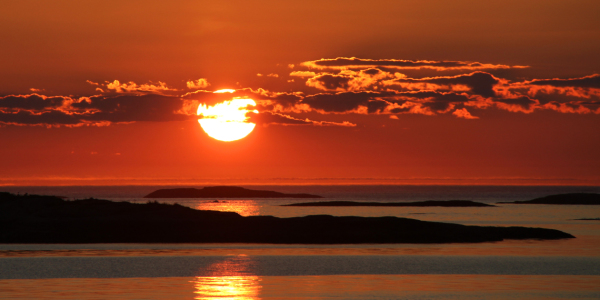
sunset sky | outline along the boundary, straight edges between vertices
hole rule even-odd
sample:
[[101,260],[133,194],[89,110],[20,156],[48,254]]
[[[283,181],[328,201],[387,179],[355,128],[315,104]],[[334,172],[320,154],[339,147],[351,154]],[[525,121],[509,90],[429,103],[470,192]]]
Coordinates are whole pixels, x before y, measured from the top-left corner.
[[[600,2],[596,0],[442,1],[53,1],[3,1],[0,11],[0,185],[186,184],[319,184],[342,183],[373,184],[537,184],[600,185]],[[248,121],[257,124],[253,132],[241,140],[226,143],[209,137],[198,124],[198,105],[210,105],[237,98],[254,99],[258,113],[247,113]],[[234,93],[213,93],[222,89],[235,89]]]

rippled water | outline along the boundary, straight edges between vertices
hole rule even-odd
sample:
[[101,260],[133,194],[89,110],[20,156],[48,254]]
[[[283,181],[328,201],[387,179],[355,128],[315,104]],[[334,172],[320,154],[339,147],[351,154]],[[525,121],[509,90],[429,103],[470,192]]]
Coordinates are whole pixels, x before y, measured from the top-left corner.
[[147,278],[102,278],[19,280],[8,280],[0,281],[0,297],[7,299],[234,299],[239,300],[262,299],[451,299],[499,299],[600,299],[600,293],[598,289],[599,281],[597,276],[574,276],[548,275],[529,276],[515,275],[333,275],[331,276],[235,276]]
[[[312,199],[159,199],[163,202],[175,202],[195,208],[237,212],[243,215],[270,215],[286,217],[316,214],[372,216],[392,216],[475,225],[524,226],[554,228],[573,234],[577,239],[550,241],[535,240],[469,244],[309,245],[208,244],[100,244],[0,245],[0,299],[279,299],[283,298],[310,299],[336,298],[341,299],[600,299],[600,221],[585,221],[576,219],[600,217],[600,206],[513,205],[502,204],[495,207],[473,208],[425,207],[282,207],[281,204],[316,200]],[[369,201],[470,200],[488,203],[503,201],[526,200],[545,195],[569,192],[600,192],[600,187],[490,187],[354,186],[254,187],[292,193],[302,192],[323,195],[326,201],[339,200]],[[142,196],[160,187],[10,187],[1,190],[14,192],[61,195],[71,199],[92,197],[120,201],[147,202]]]

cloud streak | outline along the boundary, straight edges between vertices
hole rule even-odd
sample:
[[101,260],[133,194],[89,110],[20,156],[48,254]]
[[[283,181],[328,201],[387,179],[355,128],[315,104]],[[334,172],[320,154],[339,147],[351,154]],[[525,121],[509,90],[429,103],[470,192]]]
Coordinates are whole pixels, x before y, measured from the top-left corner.
[[21,125],[68,126],[80,126],[87,125],[102,126],[114,123],[125,123],[145,121],[156,122],[181,121],[195,118],[192,114],[183,110],[183,101],[178,97],[160,95],[156,94],[136,95],[97,96],[74,98],[65,96],[59,97],[49,97],[32,94],[30,95],[11,95],[0,98],[0,124]]
[[378,67],[393,68],[400,70],[421,69],[430,69],[439,71],[458,70],[473,70],[496,69],[525,68],[529,66],[512,66],[500,64],[488,64],[476,62],[456,61],[442,61],[420,60],[381,59],[362,59],[354,57],[339,57],[332,59],[323,59],[304,62],[300,65],[313,69],[349,69]]

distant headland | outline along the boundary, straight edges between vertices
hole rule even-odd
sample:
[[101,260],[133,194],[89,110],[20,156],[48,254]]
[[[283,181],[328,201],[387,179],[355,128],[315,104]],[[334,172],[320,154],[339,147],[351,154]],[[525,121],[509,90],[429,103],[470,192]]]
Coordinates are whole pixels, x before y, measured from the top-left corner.
[[525,201],[503,202],[496,202],[499,204],[541,204],[564,205],[600,205],[600,194],[590,193],[571,193],[567,194],[560,194],[552,195]]
[[436,201],[430,201],[406,202],[366,202],[344,201],[334,201],[312,202],[297,203],[282,205],[280,206],[301,206],[330,207],[328,206],[337,207],[354,207],[358,206],[363,207],[496,207],[493,205],[465,200],[458,200]]
[[155,201],[143,204],[94,199],[68,201],[54,196],[19,195],[0,193],[0,243],[261,243],[284,244],[346,244],[369,243],[468,243],[501,241],[507,239],[556,239],[575,238],[570,234],[554,229],[519,227],[470,226],[456,224],[424,221],[395,217],[337,217],[326,215],[286,218],[267,216],[257,216],[243,217],[234,212],[201,211],[175,204],[163,204]]
[[205,187],[201,189],[189,188],[161,189],[155,191],[143,197],[146,198],[322,198],[321,196],[308,194],[287,194],[273,191],[257,190],[245,189],[247,188],[232,186],[214,186],[212,187]]

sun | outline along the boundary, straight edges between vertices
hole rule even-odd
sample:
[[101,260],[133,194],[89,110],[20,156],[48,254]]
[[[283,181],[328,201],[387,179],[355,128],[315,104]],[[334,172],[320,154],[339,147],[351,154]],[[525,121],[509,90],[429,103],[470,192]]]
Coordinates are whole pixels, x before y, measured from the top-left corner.
[[[227,142],[242,139],[252,132],[256,124],[248,122],[248,118],[246,115],[248,106],[256,106],[255,100],[250,99],[236,99],[227,101],[210,106],[203,104],[198,107],[197,115],[203,117],[198,120],[203,130],[211,137],[218,140]],[[259,112],[257,110],[253,110],[254,114]]]

